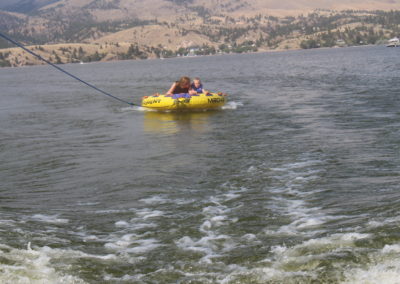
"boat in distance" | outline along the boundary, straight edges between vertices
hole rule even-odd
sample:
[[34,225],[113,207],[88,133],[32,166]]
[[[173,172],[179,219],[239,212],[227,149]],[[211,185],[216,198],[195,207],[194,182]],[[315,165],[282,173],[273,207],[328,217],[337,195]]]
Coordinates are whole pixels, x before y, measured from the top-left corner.
[[387,47],[400,47],[400,39],[397,37],[395,37],[391,39],[388,42]]

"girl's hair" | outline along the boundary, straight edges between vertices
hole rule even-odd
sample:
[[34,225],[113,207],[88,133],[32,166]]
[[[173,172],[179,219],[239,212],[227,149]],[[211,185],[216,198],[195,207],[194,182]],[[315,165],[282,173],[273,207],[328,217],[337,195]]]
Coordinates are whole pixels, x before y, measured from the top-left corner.
[[197,81],[201,82],[200,78],[199,77],[195,77],[194,79],[193,77],[193,81]]
[[189,84],[190,86],[190,78],[185,76],[183,77],[181,77],[179,81],[178,80],[179,85]]

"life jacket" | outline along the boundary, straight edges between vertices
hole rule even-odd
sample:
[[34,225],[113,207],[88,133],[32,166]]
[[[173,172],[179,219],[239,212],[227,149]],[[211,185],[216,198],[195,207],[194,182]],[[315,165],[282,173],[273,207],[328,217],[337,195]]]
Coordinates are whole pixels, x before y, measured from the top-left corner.
[[194,84],[193,82],[191,85],[191,89],[197,92],[198,93],[203,93],[203,86],[201,83],[200,85],[197,89]]
[[180,87],[180,85],[178,81],[176,81],[175,87],[173,91],[173,94],[175,94],[188,93],[189,92],[189,88],[184,88]]

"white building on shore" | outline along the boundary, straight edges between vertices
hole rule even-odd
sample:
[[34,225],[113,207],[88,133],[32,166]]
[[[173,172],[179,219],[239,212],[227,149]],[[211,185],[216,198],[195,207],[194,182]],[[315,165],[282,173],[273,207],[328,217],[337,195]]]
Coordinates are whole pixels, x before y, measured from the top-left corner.
[[396,47],[400,46],[400,41],[398,37],[395,37],[393,38],[388,41],[387,47]]

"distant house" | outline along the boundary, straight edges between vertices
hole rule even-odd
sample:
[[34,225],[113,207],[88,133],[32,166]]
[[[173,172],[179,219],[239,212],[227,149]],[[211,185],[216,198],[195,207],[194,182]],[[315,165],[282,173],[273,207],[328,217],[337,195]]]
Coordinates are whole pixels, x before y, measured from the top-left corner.
[[399,38],[395,37],[391,39],[388,42],[387,47],[396,47],[400,46],[400,42]]
[[197,48],[190,48],[188,55],[189,56],[196,56],[197,55],[196,52],[198,52],[199,49]]
[[347,46],[346,42],[342,39],[338,39],[336,42],[336,46],[340,47],[344,47]]

